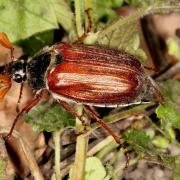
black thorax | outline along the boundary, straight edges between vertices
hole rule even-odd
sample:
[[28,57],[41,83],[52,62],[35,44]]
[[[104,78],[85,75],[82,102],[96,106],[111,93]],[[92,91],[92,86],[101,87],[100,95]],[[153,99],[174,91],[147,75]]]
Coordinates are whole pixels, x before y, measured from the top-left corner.
[[30,87],[35,90],[38,90],[46,87],[45,80],[45,74],[48,68],[53,65],[59,64],[61,61],[61,56],[58,54],[53,50],[51,50],[47,49],[42,51],[33,57],[28,60],[27,67],[27,80]]
[[19,59],[15,61],[13,61],[6,66],[4,66],[0,69],[2,74],[3,73],[5,74],[7,73],[12,79],[18,83],[22,83],[23,81],[27,80],[30,87],[34,90],[38,90],[46,87],[45,75],[49,67],[60,64],[62,59],[61,55],[56,53],[53,49],[44,49],[31,58],[27,60],[23,60]]

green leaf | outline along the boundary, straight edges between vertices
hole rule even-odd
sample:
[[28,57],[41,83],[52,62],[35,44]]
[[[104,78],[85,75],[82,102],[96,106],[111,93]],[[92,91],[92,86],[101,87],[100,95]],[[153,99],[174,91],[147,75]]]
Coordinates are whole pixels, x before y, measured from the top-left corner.
[[75,27],[75,17],[68,4],[67,1],[63,0],[50,0],[54,3],[52,3],[53,10],[56,16],[58,23],[62,24],[61,25],[66,31],[69,35],[71,41],[73,41],[74,40],[76,36]]
[[[85,172],[85,180],[93,180],[95,179],[100,180],[104,180],[105,176],[106,176],[106,172],[104,167],[100,160],[96,157],[90,157],[86,159]],[[70,170],[69,175],[69,180],[74,180],[74,165],[73,165]]]
[[153,145],[151,139],[147,136],[145,132],[134,130],[132,130],[125,133],[125,136],[130,146],[142,157],[147,160],[160,164],[169,168],[173,170],[178,172],[180,169],[180,156],[172,156],[157,150]]
[[[139,48],[140,44],[140,38],[138,32],[134,23],[131,23],[133,24],[129,24],[126,29],[125,27],[117,32],[119,37],[116,37],[113,41],[112,37],[114,36],[111,36],[111,38],[110,42],[112,42],[112,46],[110,43],[110,47],[114,47],[113,43],[115,42],[119,44],[117,48],[117,49],[122,50],[130,54],[135,56],[143,63],[145,63],[147,59],[147,57],[145,53],[142,49]],[[116,30],[115,32],[112,34],[115,34]]]
[[62,0],[61,1],[55,0],[43,0],[45,1],[39,0],[34,1],[28,0],[14,0],[16,1],[8,0],[1,0],[0,3],[0,31],[5,32],[8,36],[9,37],[11,42],[13,42],[28,38],[33,35],[41,32],[58,28],[58,23],[60,23],[66,31],[72,35],[74,31],[74,16],[66,2]]
[[[112,30],[109,32],[108,32],[111,27],[112,26],[105,28],[107,29],[107,33],[106,34],[106,30],[101,30],[103,31],[99,32],[98,43],[101,45],[109,46],[109,47],[121,50],[122,51],[124,51],[137,57],[141,62],[145,62],[147,58],[144,51],[143,50],[139,48],[140,42],[140,38],[138,33],[137,26],[133,17],[129,18],[129,16],[119,19],[119,20],[113,24],[117,24],[114,26],[114,30]],[[141,12],[143,15],[143,11],[136,11],[138,12],[134,13],[134,17],[136,14],[137,17],[140,16]],[[132,23],[131,21],[132,18]]]
[[[118,29],[112,33],[112,34],[109,40],[109,45],[110,47],[117,48],[123,50],[127,50],[128,46],[129,45],[130,45],[129,49],[133,48],[135,51],[139,46],[139,37],[135,33],[137,32],[136,27],[137,26],[133,23],[127,26],[128,28],[125,27],[125,28]],[[132,42],[128,43],[130,42],[128,41],[133,41],[133,44]]]
[[155,136],[155,137],[152,142],[153,144],[160,148],[166,149],[169,145],[169,141],[165,138],[161,136]]
[[18,0],[14,1],[10,0],[1,0],[0,3],[0,31],[5,32],[9,37],[12,42],[13,42],[30,37],[33,34],[41,32],[47,30],[58,28],[58,24],[56,16],[52,5],[52,1],[48,0],[41,1],[41,0],[32,1],[30,0]]
[[132,146],[136,151],[140,152],[144,152],[149,150],[150,148],[152,151],[152,146],[150,138],[146,133],[146,132],[134,130],[130,130],[132,131],[129,131],[126,133],[125,134],[127,138],[127,140],[131,147]]
[[165,101],[164,103],[159,105],[156,110],[156,113],[159,118],[160,118],[161,122],[161,129],[163,129],[170,140],[174,141],[176,137],[175,138],[175,133],[173,128],[180,128],[180,90],[179,92],[180,86],[180,82],[175,80],[168,80],[160,83],[161,91],[164,97]]
[[105,168],[104,167],[99,159],[95,157],[90,157],[86,159],[85,174],[86,172],[85,176],[85,180],[96,180],[94,179],[103,180],[105,178],[106,174]]
[[99,20],[106,21],[106,22],[112,20],[117,17],[117,15],[113,9],[111,8],[116,8],[121,6],[123,1],[124,0],[108,0],[104,1],[100,0],[93,0],[94,7],[95,13],[95,21],[98,22]]
[[161,91],[165,99],[167,99],[167,101],[171,101],[175,103],[179,106],[180,106],[180,90],[179,92],[180,86],[180,81],[174,80],[170,79],[172,80],[169,80],[162,82],[159,84],[161,89]]
[[[168,80],[160,84],[162,94],[166,100],[164,104],[163,105],[159,105],[157,109],[156,110],[157,115],[162,121],[162,126],[168,131],[169,135],[172,134],[171,127],[180,128],[180,90],[179,92],[180,86],[180,82],[175,80]],[[173,137],[172,135],[171,137]]]
[[24,119],[27,123],[31,123],[33,125],[33,129],[37,131],[42,131],[44,130],[50,132],[61,129],[62,128],[73,126],[75,124],[75,120],[73,118],[64,108],[57,103],[53,103],[50,107],[48,104],[42,103],[38,105],[37,105],[30,110],[26,115],[25,113]]
[[125,0],[110,0],[111,4],[112,7],[115,8],[119,8],[121,5],[122,7],[122,5],[124,1]]
[[49,31],[45,31],[34,35],[27,39],[23,40],[20,41],[16,43],[18,45],[22,47],[23,48],[23,52],[28,55],[31,56],[32,56],[46,46],[51,46],[53,43],[54,36],[54,32],[51,30]]
[[167,102],[163,105],[159,105],[157,109],[156,108],[156,113],[157,115],[162,121],[169,122],[171,123],[173,127],[178,128],[180,128],[180,108],[178,107],[177,106],[175,103],[171,102]]

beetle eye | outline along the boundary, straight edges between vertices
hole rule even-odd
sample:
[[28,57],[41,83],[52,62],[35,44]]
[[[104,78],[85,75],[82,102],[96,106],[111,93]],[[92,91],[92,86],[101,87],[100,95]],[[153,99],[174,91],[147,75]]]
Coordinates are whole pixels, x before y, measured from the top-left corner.
[[15,74],[13,80],[17,82],[17,83],[21,83],[23,80],[22,76],[18,74]]

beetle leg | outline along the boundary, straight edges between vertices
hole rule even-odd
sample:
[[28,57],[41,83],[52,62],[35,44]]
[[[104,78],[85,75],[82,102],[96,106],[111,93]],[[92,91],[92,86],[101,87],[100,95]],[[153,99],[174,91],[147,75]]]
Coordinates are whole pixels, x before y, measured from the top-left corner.
[[93,24],[92,19],[90,12],[90,11],[93,9],[89,8],[85,10],[85,12],[87,16],[88,20],[88,25],[87,30],[86,34],[87,33],[91,32],[93,27],[92,24]]
[[84,127],[84,130],[86,130],[87,125],[86,120],[82,117],[84,116],[79,116],[73,107],[66,102],[59,99],[58,102],[58,103],[64,107],[64,109],[65,109],[75,117],[77,117],[81,122]]
[[31,99],[33,100],[27,104],[18,114],[14,120],[13,124],[10,130],[10,131],[6,137],[7,138],[11,137],[12,133],[17,122],[20,117],[21,116],[25,113],[26,113],[37,104],[40,100],[42,96],[42,92],[44,91],[41,90],[37,92],[34,98],[35,99]]
[[96,114],[88,105],[84,105],[85,109],[86,112],[95,120],[103,127],[110,133],[118,144],[122,145],[121,141],[120,140],[119,136],[116,135],[112,130],[112,129],[107,126],[104,122],[104,121],[99,118]]
[[0,44],[5,47],[9,49],[10,49],[11,53],[11,59],[13,60],[14,59],[13,54],[14,49],[12,44],[10,42],[7,36],[4,32],[0,32]]
[[[113,132],[111,128],[108,127],[97,115],[88,105],[84,105],[84,110],[95,120],[110,133],[118,144],[125,149],[125,153],[124,153],[126,157],[126,163],[125,167],[126,169],[129,165],[129,159],[130,159],[128,151],[126,149],[123,144],[120,140],[119,136],[118,136]],[[83,119],[82,121],[82,116],[79,116],[72,106],[71,106],[67,103],[66,102],[59,99],[58,102],[60,104],[69,112],[74,116],[78,118],[82,123],[83,125],[84,123]]]
[[65,109],[75,117],[76,117],[81,120],[81,116],[78,115],[74,108],[64,101],[63,101],[59,99],[58,101],[59,105],[60,103],[64,108]]
[[112,135],[114,139],[120,146],[121,147],[123,147],[125,151],[125,153],[124,153],[126,157],[126,163],[125,167],[126,169],[129,165],[129,159],[130,159],[128,151],[126,149],[120,139],[120,137],[115,134],[112,130],[112,129],[107,126],[102,119],[99,118],[96,114],[91,108],[90,106],[86,105],[83,106],[86,108],[84,108],[87,113],[95,120],[104,128]]
[[[91,109],[91,112],[92,110],[94,114],[99,118],[100,116],[91,106],[87,106]],[[85,106],[85,105],[84,104],[84,106]]]

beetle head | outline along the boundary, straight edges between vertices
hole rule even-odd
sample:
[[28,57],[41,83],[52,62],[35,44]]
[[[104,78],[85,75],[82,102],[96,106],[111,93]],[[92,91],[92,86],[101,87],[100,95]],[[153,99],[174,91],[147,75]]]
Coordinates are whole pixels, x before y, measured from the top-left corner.
[[26,80],[26,66],[27,64],[25,60],[18,59],[18,60],[11,62],[8,66],[7,70],[9,75],[15,82],[20,83],[21,83]]

